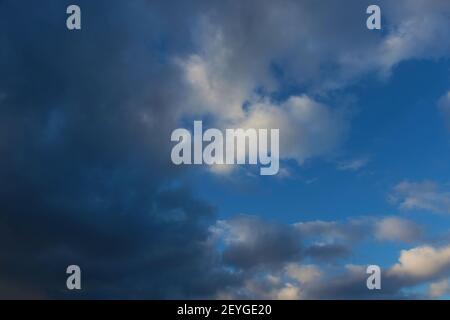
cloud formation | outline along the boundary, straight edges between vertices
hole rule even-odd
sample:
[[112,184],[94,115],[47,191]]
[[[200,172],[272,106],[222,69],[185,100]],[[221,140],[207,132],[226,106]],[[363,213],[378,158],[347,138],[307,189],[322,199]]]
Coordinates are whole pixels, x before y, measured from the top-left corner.
[[[327,155],[339,148],[350,127],[351,116],[345,106],[334,104],[331,99],[337,90],[350,85],[368,72],[386,78],[399,63],[408,59],[435,59],[449,54],[449,44],[445,40],[450,6],[448,1],[382,1],[387,23],[385,33],[370,33],[362,27],[366,3],[358,0],[349,1],[345,11],[335,0],[320,4],[316,1],[245,1],[238,7],[231,2],[211,2],[199,1],[170,3],[150,1],[77,1],[83,12],[83,32],[70,33],[64,27],[65,2],[45,1],[27,5],[26,11],[18,1],[0,1],[0,178],[5,182],[0,187],[0,297],[62,298],[208,298],[212,297],[319,298],[372,297],[365,287],[364,266],[340,265],[335,262],[352,254],[356,245],[373,238],[384,241],[415,242],[420,233],[414,222],[391,217],[334,221],[307,221],[289,225],[247,216],[218,220],[215,205],[195,196],[196,190],[179,183],[185,172],[170,164],[169,133],[187,118],[206,118],[217,126],[276,127],[282,129],[282,157],[303,164],[306,160]],[[386,272],[390,283],[380,297],[398,297],[404,287],[448,276],[448,247],[419,246],[401,252],[399,262]],[[430,182],[403,182],[394,189],[394,197],[401,208],[449,213],[449,193]],[[81,265],[87,286],[81,293],[64,292],[66,266],[74,263]],[[433,295],[445,291],[441,285],[432,285]],[[358,169],[362,163],[352,163],[343,169]]]
[[450,246],[448,246],[437,248],[430,246],[422,246],[407,250],[402,250],[399,258],[399,262],[393,266],[389,272],[392,275],[399,277],[407,277],[415,279],[431,279],[444,273],[448,273],[450,268]]
[[408,290],[404,290],[423,284],[429,284],[428,296],[435,298],[443,295],[448,292],[447,278],[450,272],[450,265],[448,257],[449,246],[437,247],[429,245],[424,245],[401,251],[398,262],[382,270],[382,290],[376,291],[367,290],[366,283],[367,278],[366,269],[367,265],[347,265],[343,268],[334,264],[322,264],[319,259],[314,259],[315,263],[305,263],[308,255],[306,250],[301,259],[294,261],[290,257],[283,262],[279,259],[276,267],[261,267],[250,272],[243,272],[245,281],[230,290],[221,291],[219,297],[238,298],[279,299],[315,299],[319,298],[338,299],[359,299],[426,298],[425,294]]
[[[365,28],[363,17],[369,2],[351,1],[345,10],[331,1],[319,4],[313,0],[285,1],[281,5],[267,1],[248,1],[237,9],[229,2],[203,8],[195,25],[194,50],[191,54],[177,56],[176,63],[180,68],[186,85],[186,100],[180,115],[212,118],[215,125],[222,127],[233,126],[264,126],[283,130],[281,145],[281,159],[295,159],[301,165],[307,159],[330,155],[340,147],[350,126],[351,112],[343,105],[329,105],[323,101],[337,89],[345,88],[367,74],[374,74],[383,79],[388,78],[394,68],[403,61],[414,59],[435,59],[450,54],[450,46],[441,40],[450,26],[447,16],[450,11],[448,2],[439,0],[431,3],[421,0],[409,1],[381,1],[384,33],[370,32]],[[367,158],[339,165],[342,170],[356,170],[367,164]],[[285,92],[286,85],[295,89]]]

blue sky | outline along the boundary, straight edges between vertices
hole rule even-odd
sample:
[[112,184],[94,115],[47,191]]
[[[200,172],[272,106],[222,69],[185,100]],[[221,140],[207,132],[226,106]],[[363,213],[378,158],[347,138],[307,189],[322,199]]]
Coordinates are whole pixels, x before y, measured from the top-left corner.
[[[399,211],[386,200],[390,189],[400,181],[405,180],[419,181],[424,180],[432,180],[445,184],[447,179],[444,173],[450,158],[449,134],[442,115],[437,106],[437,102],[450,84],[448,75],[450,64],[447,60],[406,62],[398,66],[388,80],[382,81],[368,77],[343,93],[357,97],[356,110],[349,133],[337,159],[325,158],[308,161],[303,167],[285,163],[293,171],[291,178],[281,179],[256,176],[252,179],[239,178],[228,183],[212,175],[202,175],[197,179],[198,191],[208,197],[213,197],[224,215],[242,212],[256,212],[268,217],[276,210],[282,211],[277,219],[287,223],[295,222],[299,215],[305,219],[329,219],[371,214],[386,214]],[[339,170],[339,163],[358,159],[367,159],[367,163],[361,168],[353,170]],[[273,201],[258,201],[263,195],[269,196]]]
[[[199,1],[77,1],[82,13],[82,30],[68,31],[65,25],[67,1],[45,1],[25,7],[21,0],[0,2],[0,153],[0,178],[9,182],[0,186],[0,297],[41,298],[107,298],[174,299],[194,298],[307,299],[379,299],[450,298],[450,179],[450,43],[446,40],[450,29],[450,3],[445,0],[376,1],[381,9],[382,30],[368,30],[366,8],[372,1],[349,0],[345,7],[335,1],[322,0],[221,2]],[[171,131],[181,127],[192,129],[193,120],[203,120],[205,127],[280,129],[280,172],[274,176],[261,176],[257,167],[175,166],[171,161]],[[83,271],[83,291],[65,290],[65,267],[76,263]],[[366,268],[371,263],[382,267],[382,290],[368,290]]]
[[[408,180],[416,181],[431,180],[445,185],[448,180],[446,170],[450,161],[450,135],[436,102],[449,86],[449,60],[441,59],[437,61],[416,61],[403,63],[395,67],[391,77],[385,81],[368,75],[340,94],[357,97],[356,110],[348,136],[340,152],[342,155],[327,159],[317,159],[300,166],[284,163],[292,169],[291,177],[284,179],[254,176],[250,178],[235,177],[223,180],[211,175],[189,176],[199,194],[214,201],[223,220],[237,214],[257,215],[263,218],[289,224],[301,221],[319,220],[332,221],[364,216],[385,216],[396,215],[413,220],[424,227],[431,237],[447,233],[449,228],[448,216],[442,215],[431,215],[424,210],[406,212],[390,202],[388,197],[392,189],[399,181]],[[363,245],[344,261],[348,263],[373,263],[388,266],[396,259],[401,245],[371,242]],[[339,170],[339,163],[354,159],[366,159],[362,168]]]
[[[350,111],[350,124],[342,143],[337,150],[306,161],[300,165],[295,161],[285,160],[281,166],[289,169],[289,176],[281,178],[253,176],[238,173],[226,177],[195,173],[187,178],[194,186],[197,192],[217,205],[220,219],[229,219],[240,214],[257,216],[265,220],[291,224],[302,221],[314,221],[343,222],[364,217],[379,219],[389,216],[411,221],[421,227],[425,243],[437,242],[448,233],[448,219],[445,213],[434,214],[422,207],[406,210],[390,200],[395,186],[404,181],[433,182],[448,190],[447,168],[450,158],[449,133],[445,117],[438,102],[449,87],[449,61],[447,56],[435,59],[415,59],[402,61],[392,66],[388,75],[369,73],[360,76],[350,84],[335,91],[316,94],[318,101],[331,105],[344,104]],[[400,250],[415,247],[411,244],[387,243],[374,238],[362,242],[347,256],[338,261],[342,264],[378,264],[386,268],[396,262]],[[272,100],[280,102],[292,95],[301,95],[308,91],[308,87],[292,85],[283,81],[283,69],[276,68],[276,78],[281,84],[276,91],[271,93]],[[423,285],[414,291],[426,294],[427,285]]]

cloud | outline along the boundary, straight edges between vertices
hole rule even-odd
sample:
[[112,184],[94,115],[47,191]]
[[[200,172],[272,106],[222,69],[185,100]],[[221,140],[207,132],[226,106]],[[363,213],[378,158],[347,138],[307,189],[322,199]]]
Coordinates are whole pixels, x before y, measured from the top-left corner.
[[[341,146],[350,125],[351,113],[342,106],[329,106],[319,100],[330,95],[334,90],[348,86],[363,76],[371,73],[386,78],[397,64],[410,59],[434,59],[450,54],[450,46],[441,41],[450,25],[447,15],[450,11],[450,5],[445,1],[436,1],[431,4],[420,0],[415,0],[413,5],[407,1],[381,1],[384,32],[370,32],[365,27],[364,20],[367,4],[359,1],[351,1],[344,11],[336,2],[328,1],[319,5],[312,0],[286,1],[283,6],[267,1],[248,1],[237,10],[232,4],[224,3],[204,8],[194,26],[194,47],[191,53],[177,56],[175,60],[181,71],[185,82],[185,103],[178,115],[182,117],[207,117],[218,127],[264,127],[281,129],[281,159],[295,159],[301,165],[307,159],[329,155]],[[339,164],[339,170],[358,170],[367,164],[368,159],[362,158]],[[285,83],[303,88],[287,95],[283,92]],[[282,95],[282,99],[272,98]]]
[[220,292],[219,297],[237,298],[278,299],[391,299],[424,297],[420,292],[404,290],[420,284],[426,284],[450,272],[450,265],[446,258],[446,248],[436,248],[429,246],[419,246],[412,249],[401,251],[398,263],[382,271],[382,291],[369,291],[366,286],[366,265],[346,265],[336,264],[336,259],[341,258],[353,253],[356,247],[364,242],[383,241],[395,241],[401,243],[418,242],[422,237],[422,229],[410,220],[391,216],[380,218],[368,217],[342,222],[332,221],[328,222],[322,221],[301,222],[290,225],[284,225],[273,223],[249,216],[241,216],[226,221],[222,221],[210,230],[217,241],[222,242],[221,249],[224,262],[239,271],[243,282]]
[[[78,2],[83,11],[83,32],[69,34],[64,23],[65,4],[46,1],[23,9],[23,4],[13,1],[1,1],[0,12],[2,48],[0,54],[0,126],[1,130],[0,147],[0,175],[7,183],[0,186],[2,210],[0,217],[0,297],[86,298],[169,298],[210,297],[221,287],[237,280],[219,264],[219,255],[209,240],[208,226],[215,222],[215,208],[205,201],[196,198],[188,187],[169,187],[182,173],[170,165],[170,132],[177,124],[172,115],[182,100],[178,91],[179,73],[172,63],[159,60],[159,52],[155,48],[161,36],[155,28],[142,28],[142,23],[149,20],[150,5],[143,1],[131,5],[120,2]],[[65,270],[69,264],[78,264],[82,269],[84,288],[81,292],[65,291]]]
[[259,103],[249,107],[248,117],[238,124],[242,128],[280,128],[280,157],[284,159],[295,159],[300,165],[307,159],[330,153],[339,145],[346,130],[345,116],[339,112],[319,103],[304,95],[300,96],[292,96],[285,102],[277,106],[269,103]]
[[323,221],[319,220],[315,221],[301,222],[294,224],[302,234],[311,239],[315,239],[319,241],[319,243],[353,243],[357,241],[360,241],[367,235],[370,228],[366,219],[352,219],[346,223],[335,221]]
[[347,245],[339,244],[324,244],[318,243],[320,244],[314,244],[310,246],[306,249],[306,255],[317,261],[324,261],[337,260],[344,257],[349,256],[351,252],[351,248]]
[[300,259],[302,250],[300,235],[293,227],[274,223],[270,223],[253,216],[239,216],[226,221],[220,221],[212,228],[212,232],[223,240],[226,246],[223,252],[223,257],[224,263],[238,268],[267,267],[275,266],[288,261],[292,261]]
[[335,150],[343,140],[348,126],[348,116],[344,110],[335,110],[305,95],[293,96],[282,102],[271,101],[269,97],[254,93],[254,88],[258,86],[259,77],[248,79],[248,75],[237,79],[235,74],[230,72],[229,63],[226,59],[229,49],[228,45],[222,44],[223,38],[220,34],[214,36],[212,40],[207,41],[207,56],[202,58],[196,54],[178,62],[184,72],[188,87],[191,91],[190,98],[182,112],[184,116],[193,115],[202,117],[209,116],[215,125],[221,128],[257,128],[280,129],[280,158],[285,159],[295,159],[300,165],[307,159],[328,154]]
[[434,213],[439,213],[446,214],[450,213],[450,192],[442,189],[438,184],[432,181],[415,182],[403,181],[395,186],[391,195],[390,196],[390,200],[394,203],[398,205],[400,209],[409,210],[422,210]]
[[377,221],[375,229],[375,235],[377,239],[382,240],[393,241],[412,242],[420,240],[422,235],[422,231],[420,227],[412,221],[401,218],[395,217],[388,217]]
[[[333,1],[326,1],[320,5],[312,1],[304,1],[286,1],[282,7],[267,1],[262,3],[249,1],[238,9],[238,13],[230,3],[212,8],[204,17],[206,31],[199,36],[200,51],[209,53],[209,43],[218,43],[207,39],[212,36],[226,44],[226,54],[218,56],[229,65],[226,75],[234,74],[235,79],[242,76],[246,84],[259,79],[259,84],[269,89],[276,88],[277,84],[270,74],[270,63],[275,63],[283,72],[284,78],[312,87],[332,88],[345,86],[353,80],[368,72],[388,73],[392,67],[405,60],[417,58],[433,58],[447,55],[450,51],[450,46],[441,40],[449,26],[447,15],[450,11],[450,5],[444,0],[429,2],[423,0],[409,1],[381,1],[384,33],[367,31],[364,20],[368,4],[360,1],[350,1],[345,10]],[[248,80],[252,73],[256,78]]]
[[249,270],[253,268],[276,269],[288,263],[298,262],[308,259],[317,263],[333,263],[342,258],[349,256],[353,251],[355,247],[369,241],[390,241],[407,243],[420,241],[423,232],[420,227],[412,221],[396,217],[388,217],[380,218],[366,217],[343,222],[331,221],[318,221],[302,222],[291,224],[281,224],[264,220],[255,216],[239,215],[227,220],[221,220],[209,229],[214,240],[221,244],[220,246],[224,263],[241,270]]
[[365,216],[367,217],[355,218],[343,222],[337,221],[312,221],[295,223],[294,225],[307,240],[313,241],[314,245],[309,248],[310,252],[320,253],[328,251],[338,254],[340,251],[344,256],[344,252],[348,251],[352,244],[357,244],[372,238],[381,241],[406,242],[417,242],[422,238],[423,232],[422,228],[414,222],[410,220],[393,216],[379,217]]
[[[18,1],[0,1],[0,155],[0,176],[4,182],[0,187],[1,214],[0,219],[0,297],[86,298],[211,298],[225,289],[230,296],[289,298],[322,297],[370,297],[364,286],[362,268],[342,271],[345,276],[332,281],[323,275],[336,275],[343,270],[326,270],[330,261],[349,253],[356,244],[374,234],[367,222],[305,222],[292,226],[250,217],[239,217],[218,222],[214,205],[195,196],[196,192],[187,186],[174,187],[185,172],[170,165],[170,132],[187,118],[212,118],[213,124],[245,126],[268,125],[285,130],[281,143],[286,156],[299,162],[331,153],[341,144],[350,123],[344,106],[331,104],[329,96],[367,73],[388,74],[393,67],[406,59],[439,57],[447,54],[448,43],[443,41],[448,25],[448,1],[383,2],[390,21],[385,33],[368,33],[361,17],[366,5],[356,0],[348,4],[345,11],[338,2],[286,1],[283,6],[270,1],[245,1],[238,8],[230,2],[180,2],[175,6],[159,2],[78,1],[84,15],[82,32],[68,32],[64,27],[65,2],[42,2],[28,6],[26,11]],[[392,279],[398,275],[415,276],[410,260],[418,260],[427,269],[423,253],[437,264],[423,279],[446,273],[448,249],[427,247],[403,252],[398,267],[393,268]],[[421,183],[398,190],[406,207],[448,211],[447,193],[426,184],[424,197]],[[65,267],[75,263],[80,265],[86,285],[82,293],[65,292]],[[413,238],[408,231],[396,237],[383,226],[383,237],[392,240]],[[389,292],[396,295],[403,282],[398,282]]]
[[396,281],[391,282],[383,277],[382,290],[369,290],[366,285],[367,277],[365,265],[351,265],[334,267],[326,266],[294,264],[290,263],[288,267],[280,269],[247,274],[247,279],[242,286],[239,286],[228,289],[222,290],[219,297],[254,299],[366,299],[399,299],[408,297],[411,298],[417,297],[413,294],[407,294],[402,291],[404,287]]
[[449,281],[448,279],[444,279],[430,284],[428,293],[431,298],[439,298],[444,295],[449,293],[450,291],[450,286]]
[[[406,250],[402,250],[397,263],[388,268],[382,270],[382,289],[371,291],[366,288],[365,283],[367,276],[365,272],[367,266],[361,265],[351,265],[347,266],[347,271],[339,270],[341,271],[325,273],[324,269],[322,273],[329,276],[315,283],[305,295],[310,297],[331,298],[339,297],[339,299],[401,299],[408,298],[410,299],[431,297],[434,298],[446,293],[448,288],[447,278],[450,272],[449,245],[439,247],[435,247],[428,245],[422,245]],[[427,294],[416,290],[410,289],[422,285],[428,285],[430,286]]]
[[450,246],[446,246],[437,248],[426,245],[424,246],[417,247],[407,250],[402,250],[399,258],[399,262],[392,267],[389,271],[390,275],[403,278],[408,278],[416,280],[429,280],[446,273],[450,272]]
[[[401,250],[399,262],[388,268],[382,270],[382,290],[368,290],[366,286],[367,275],[366,270],[367,265],[315,265],[289,262],[285,267],[274,269],[266,269],[246,274],[244,285],[232,288],[228,294],[230,298],[285,299],[401,299],[434,298],[442,296],[448,292],[448,283],[447,279],[450,269],[447,255],[448,247],[435,248],[430,246],[421,246],[406,250]],[[410,289],[420,285],[429,285],[428,293]]]
[[219,220],[210,230],[213,238],[222,244],[221,249],[224,263],[233,267],[244,270],[255,268],[279,268],[286,263],[300,261],[307,258],[317,262],[330,262],[344,257],[350,254],[353,247],[374,234],[373,228],[369,219],[356,220],[345,223],[316,221],[296,223],[292,225],[266,221],[256,216],[239,215],[227,220]]
[[361,169],[369,164],[370,158],[366,156],[366,157],[357,158],[346,161],[341,161],[338,165],[338,169],[344,171],[357,171]]
[[433,59],[448,55],[450,52],[450,46],[440,41],[441,37],[444,36],[444,30],[450,27],[450,23],[447,16],[450,11],[450,7],[449,3],[443,0],[439,0],[432,3],[422,0],[415,0],[413,1],[400,1],[393,3],[387,1],[381,4],[383,10],[383,14],[392,22],[388,26],[388,33],[380,43],[377,49],[377,57],[375,63],[383,72],[389,72],[390,69],[401,62],[410,59]]
[[288,264],[286,268],[286,274],[293,279],[297,280],[300,283],[308,283],[315,282],[322,277],[322,273],[320,269],[316,266],[312,265],[304,265],[292,264]]
[[247,273],[242,285],[235,287],[222,290],[218,297],[223,298],[234,299],[238,298],[245,299],[278,299],[291,300],[308,299],[308,288],[312,287],[320,283],[322,276],[322,271],[317,265],[304,265],[297,263],[289,263],[276,269],[261,269],[255,272]]

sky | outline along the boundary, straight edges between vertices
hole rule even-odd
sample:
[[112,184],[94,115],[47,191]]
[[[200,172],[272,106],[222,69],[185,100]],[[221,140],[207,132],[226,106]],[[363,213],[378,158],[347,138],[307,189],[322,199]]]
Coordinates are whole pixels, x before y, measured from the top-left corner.
[[[0,298],[64,299],[450,299],[450,47],[450,2],[445,0],[347,1],[345,6],[333,0],[229,1],[47,1],[33,2],[0,0],[0,213]],[[171,160],[171,132],[178,128],[192,129],[194,120],[201,120],[207,128],[267,128],[280,130],[280,169],[277,175],[263,177],[253,165],[174,165]],[[82,269],[82,290],[66,289],[67,266],[76,264]],[[81,30],[66,29],[66,7],[76,3],[81,9]],[[366,7],[376,3],[381,9],[381,30],[368,30]],[[381,290],[367,290],[367,265],[381,266]]]

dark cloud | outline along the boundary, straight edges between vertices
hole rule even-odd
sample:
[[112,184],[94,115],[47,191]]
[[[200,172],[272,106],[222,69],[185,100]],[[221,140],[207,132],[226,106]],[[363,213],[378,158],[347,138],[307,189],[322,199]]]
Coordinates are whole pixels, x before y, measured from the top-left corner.
[[231,220],[219,222],[217,228],[218,232],[225,241],[225,248],[223,252],[223,260],[225,264],[242,269],[250,269],[254,267],[265,268],[278,267],[286,262],[300,259],[302,251],[300,234],[291,226],[268,222],[253,216],[239,216]]
[[365,272],[365,268],[361,268],[360,270],[352,271],[333,273],[333,276],[326,277],[326,280],[314,284],[308,288],[308,299],[339,299],[343,300],[348,299],[407,299],[405,298],[413,299],[418,297],[412,295],[408,295],[401,291],[401,287],[395,285],[386,277],[382,274],[381,290],[368,290],[366,283],[368,275]]
[[316,244],[310,246],[306,251],[306,255],[307,255],[314,259],[318,261],[327,261],[334,260],[348,256],[351,252],[351,247],[338,244]]
[[16,1],[4,1],[0,3],[1,39],[0,58],[0,124],[2,136],[0,143],[0,176],[3,182],[0,188],[0,277],[2,297],[25,297],[32,291],[35,297],[74,297],[78,294],[65,291],[65,268],[70,264],[79,264],[84,275],[82,296],[100,298],[166,298],[212,296],[217,288],[232,281],[219,265],[216,252],[208,241],[208,227],[214,220],[214,208],[193,196],[188,188],[167,186],[179,173],[170,165],[168,136],[176,124],[173,111],[181,100],[174,68],[163,56],[174,49],[163,41],[175,36],[180,47],[184,42],[180,39],[187,29],[173,26],[173,33],[162,36],[157,26],[164,23],[152,9],[152,3],[136,2],[128,4],[121,1],[77,2],[82,8],[82,32],[69,32],[65,27],[65,1],[46,1],[25,6]]
[[347,224],[341,224],[334,222],[315,221],[291,225],[278,223],[264,220],[255,216],[241,215],[225,221],[219,221],[213,229],[215,234],[224,242],[224,248],[222,254],[224,263],[242,270],[250,270],[254,268],[276,269],[290,262],[297,262],[307,259],[320,263],[329,263],[348,256],[356,245],[363,239],[362,232],[370,230],[366,222],[351,221]]

